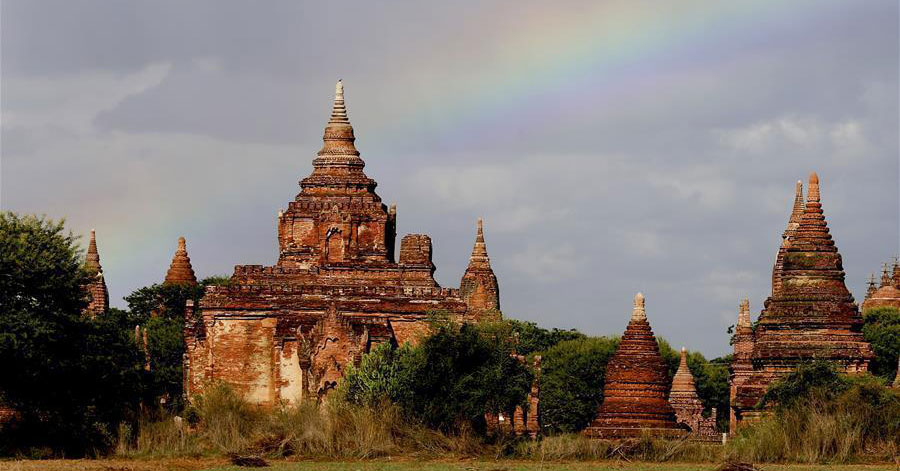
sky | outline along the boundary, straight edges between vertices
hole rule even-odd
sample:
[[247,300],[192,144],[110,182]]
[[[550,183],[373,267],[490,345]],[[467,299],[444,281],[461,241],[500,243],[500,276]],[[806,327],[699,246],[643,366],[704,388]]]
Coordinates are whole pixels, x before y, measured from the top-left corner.
[[64,219],[86,247],[88,230],[95,228],[112,305],[125,308],[123,295],[162,280],[182,234],[198,276],[230,274],[236,264],[272,264],[277,260],[276,212],[294,198],[320,146],[337,78],[343,79],[348,111],[366,167],[384,201],[398,204],[398,234],[427,233],[433,238],[437,281],[457,288],[473,245],[476,217],[484,217],[487,245],[501,289],[504,316],[597,335],[619,335],[627,323],[634,293],[643,291],[653,331],[673,343],[714,357],[729,352],[727,328],[736,321],[740,297],[749,297],[754,318],[770,292],[771,270],[792,203],[795,181],[818,171],[825,215],[843,258],[849,288],[861,303],[867,276],[900,251],[899,13],[897,1],[625,1],[333,2],[1,0],[0,11],[0,208]]

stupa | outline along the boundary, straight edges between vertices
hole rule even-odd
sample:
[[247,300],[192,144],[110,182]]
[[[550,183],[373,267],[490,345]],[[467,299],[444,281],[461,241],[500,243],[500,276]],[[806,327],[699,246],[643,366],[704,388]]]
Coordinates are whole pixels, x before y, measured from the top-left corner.
[[683,435],[688,427],[677,423],[675,413],[666,396],[669,386],[667,367],[660,353],[658,344],[646,317],[644,296],[639,292],[634,298],[633,313],[616,351],[607,366],[602,402],[596,417],[582,433],[591,438],[620,438],[637,437],[645,433],[667,436]]
[[197,285],[197,280],[186,249],[186,241],[184,237],[179,237],[178,242],[178,247],[174,255],[164,281],[164,284],[176,284]]
[[669,394],[669,401],[675,412],[677,422],[688,426],[693,435],[715,436],[716,409],[713,408],[710,417],[704,418],[702,414],[704,406],[697,392],[694,377],[688,366],[686,349],[682,347],[679,367],[673,378],[672,384]]
[[[808,197],[798,224],[793,227],[796,205],[780,249],[773,273],[773,293],[765,302],[757,324],[751,335],[753,348],[749,360],[752,371],[733,386],[732,412],[735,426],[745,419],[756,419],[762,412],[755,407],[772,382],[795,369],[802,362],[819,359],[830,361],[847,373],[866,371],[873,352],[861,334],[862,318],[852,296],[845,285],[842,259],[829,232],[822,209],[818,176],[813,172],[809,179]],[[747,359],[737,356],[738,345],[746,347],[746,338],[736,339],[734,369],[745,368]]]

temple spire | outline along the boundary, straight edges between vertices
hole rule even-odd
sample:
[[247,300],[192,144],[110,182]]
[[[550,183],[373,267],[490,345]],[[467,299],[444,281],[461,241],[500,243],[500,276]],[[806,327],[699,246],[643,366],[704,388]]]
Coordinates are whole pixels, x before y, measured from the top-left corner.
[[802,181],[798,180],[795,187],[795,198],[787,229],[784,236],[785,240],[796,230],[799,225],[804,209],[803,186]]
[[89,245],[86,256],[85,267],[93,272],[97,272],[102,273],[102,268],[100,264],[100,260],[97,247],[95,230],[91,228]]
[[478,267],[482,266],[490,268],[490,260],[487,252],[483,230],[483,219],[478,217],[477,224],[476,237],[469,263],[469,267]]
[[89,302],[83,313],[91,317],[95,317],[104,313],[108,309],[109,303],[108,291],[100,262],[99,254],[97,246],[95,230],[91,228],[89,245],[86,256],[84,267],[91,275],[91,279],[84,288],[89,296]]
[[894,257],[893,271],[892,278],[894,285],[900,289],[900,257]]
[[634,296],[633,305],[633,310],[631,318],[631,321],[646,321],[645,300],[644,296],[640,291]]
[[739,308],[738,327],[749,327],[751,326],[749,306],[749,298],[743,298],[740,302]]
[[195,274],[192,268],[190,260],[186,248],[186,241],[183,236],[178,238],[178,247],[174,255],[168,271],[166,275],[164,283],[175,284],[182,284],[197,285],[197,280]]
[[884,287],[892,285],[893,283],[891,270],[889,269],[889,265],[885,262],[882,267],[882,271],[881,282],[880,287]]
[[328,124],[350,124],[344,100],[344,92],[342,80],[338,80],[335,86],[335,95],[331,117]]

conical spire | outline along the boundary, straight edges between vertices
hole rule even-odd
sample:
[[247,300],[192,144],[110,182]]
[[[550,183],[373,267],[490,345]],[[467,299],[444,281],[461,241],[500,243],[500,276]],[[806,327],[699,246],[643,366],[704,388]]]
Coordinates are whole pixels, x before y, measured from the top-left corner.
[[[796,230],[799,225],[804,209],[803,186],[802,181],[798,180],[795,187],[795,198],[787,228],[783,237],[786,239]],[[817,199],[818,197],[818,190],[817,192]]]
[[802,181],[798,180],[795,187],[795,197],[788,223],[786,228],[782,236],[782,242],[776,257],[772,275],[772,294],[780,291],[782,284],[782,280],[785,251],[790,244],[790,241],[800,224],[804,210],[803,186]]
[[332,195],[346,193],[356,194],[374,190],[376,183],[365,175],[363,171],[365,164],[355,146],[355,137],[353,128],[348,118],[342,81],[338,80],[335,87],[335,94],[331,114],[323,135],[323,146],[313,161],[314,170],[311,175],[301,181],[301,189],[307,191]]
[[687,350],[683,346],[681,350],[680,363],[678,369],[673,379],[673,383],[671,393],[681,393],[697,397],[694,378],[688,366],[687,359]]
[[165,283],[178,284],[184,284],[197,285],[197,280],[191,265],[190,259],[186,250],[186,241],[184,237],[179,237],[178,242],[178,248],[175,253],[168,271],[165,278]]
[[91,228],[89,245],[86,256],[84,266],[92,275],[91,279],[84,288],[88,295],[89,301],[88,306],[84,309],[83,313],[91,317],[95,317],[104,313],[108,309],[109,301],[108,291],[100,262],[99,254],[97,246],[95,230]]
[[892,273],[889,267],[888,263],[883,263],[882,270],[882,274],[880,282],[881,282],[880,287],[884,287],[889,286],[893,284]]
[[866,296],[867,298],[873,294],[878,288],[874,274],[870,274],[867,284],[867,292]]
[[738,327],[749,327],[751,326],[749,306],[749,298],[743,298],[740,302],[739,308]]
[[639,292],[634,296],[633,305],[633,311],[631,317],[631,321],[646,321],[645,300],[644,295]]
[[477,229],[475,242],[472,253],[470,257],[469,268],[490,268],[490,260],[487,252],[483,230],[483,222],[482,218],[477,218]]
[[893,266],[893,270],[892,279],[895,287],[900,288],[900,257],[895,257]]
[[92,272],[102,273],[102,268],[100,264],[100,260],[97,247],[95,230],[91,228],[89,245],[86,256],[85,267]]

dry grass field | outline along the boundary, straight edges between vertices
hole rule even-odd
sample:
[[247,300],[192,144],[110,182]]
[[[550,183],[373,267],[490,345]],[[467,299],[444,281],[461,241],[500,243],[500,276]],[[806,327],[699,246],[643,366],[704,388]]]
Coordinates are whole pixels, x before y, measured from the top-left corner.
[[[232,471],[248,469],[283,471],[496,471],[699,471],[714,471],[718,466],[714,464],[686,463],[630,463],[622,461],[592,462],[573,462],[493,461],[465,460],[420,462],[406,459],[397,460],[385,459],[376,460],[331,462],[321,461],[271,461],[268,468],[242,468],[231,465],[227,460],[219,458],[206,458],[194,459],[180,458],[176,459],[134,460],[110,459],[106,460],[52,460],[30,461],[0,461],[0,471],[190,471],[201,470]],[[900,471],[900,466],[891,464],[843,465],[779,465],[769,464],[758,467],[766,471]]]

